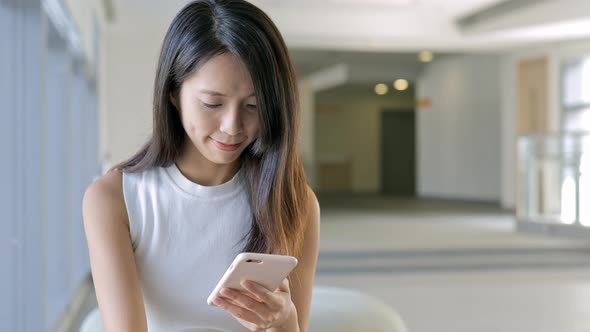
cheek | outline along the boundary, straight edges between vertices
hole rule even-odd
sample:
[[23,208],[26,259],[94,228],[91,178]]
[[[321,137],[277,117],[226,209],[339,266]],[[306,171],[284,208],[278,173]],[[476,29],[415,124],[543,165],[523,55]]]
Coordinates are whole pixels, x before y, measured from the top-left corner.
[[260,124],[258,117],[253,117],[249,119],[248,118],[246,125],[248,132],[251,135],[258,136],[260,129]]
[[200,141],[201,133],[203,132],[202,128],[199,127],[198,122],[195,121],[195,119],[185,119],[187,120],[183,121],[183,126],[187,136],[194,142]]
[[196,134],[207,131],[210,131],[210,127],[212,126],[212,120],[199,114],[198,110],[196,110],[192,112],[187,112],[183,118],[183,126],[187,132],[187,133],[192,134]]

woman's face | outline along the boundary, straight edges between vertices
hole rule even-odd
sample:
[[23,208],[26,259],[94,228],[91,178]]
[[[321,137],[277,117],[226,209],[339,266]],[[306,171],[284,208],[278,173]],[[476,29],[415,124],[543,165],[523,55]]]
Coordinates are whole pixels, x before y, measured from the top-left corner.
[[185,131],[196,149],[197,154],[214,164],[225,165],[235,162],[246,147],[258,137],[259,131],[259,117],[253,84],[249,73],[236,56],[226,53],[212,58],[198,69],[196,73],[183,82],[179,96],[181,119]]

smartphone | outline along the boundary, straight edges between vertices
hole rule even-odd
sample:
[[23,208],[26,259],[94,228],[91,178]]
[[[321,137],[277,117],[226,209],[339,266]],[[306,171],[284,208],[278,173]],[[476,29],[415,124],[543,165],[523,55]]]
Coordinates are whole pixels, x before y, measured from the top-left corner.
[[251,253],[246,252],[238,254],[208,298],[207,303],[213,306],[213,300],[223,288],[229,288],[237,290],[245,290],[240,283],[245,280],[249,280],[259,284],[271,291],[275,291],[282,282],[296,266],[298,262],[296,258],[291,256],[269,254]]

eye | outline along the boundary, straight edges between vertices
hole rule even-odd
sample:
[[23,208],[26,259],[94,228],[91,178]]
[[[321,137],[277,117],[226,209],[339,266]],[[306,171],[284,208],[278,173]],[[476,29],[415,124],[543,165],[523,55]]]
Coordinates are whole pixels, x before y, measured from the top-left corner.
[[208,108],[213,109],[219,108],[222,104],[208,104],[203,102],[203,105]]
[[247,104],[246,106],[248,109],[255,110],[257,109],[257,105],[251,104]]

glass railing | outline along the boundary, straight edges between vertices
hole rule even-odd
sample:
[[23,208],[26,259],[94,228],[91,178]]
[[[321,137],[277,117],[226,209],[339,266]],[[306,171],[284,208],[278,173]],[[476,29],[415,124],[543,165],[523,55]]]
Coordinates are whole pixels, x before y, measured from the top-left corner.
[[532,135],[519,138],[518,144],[517,203],[517,218],[531,222],[562,224],[575,224],[590,227],[590,133],[569,133],[567,134],[544,134]]

